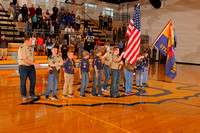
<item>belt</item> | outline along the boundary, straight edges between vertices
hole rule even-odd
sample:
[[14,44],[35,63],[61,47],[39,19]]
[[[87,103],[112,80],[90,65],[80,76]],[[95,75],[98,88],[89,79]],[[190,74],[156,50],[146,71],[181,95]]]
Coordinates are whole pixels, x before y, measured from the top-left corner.
[[20,65],[18,66],[29,67],[33,67],[34,65],[27,66],[25,65]]

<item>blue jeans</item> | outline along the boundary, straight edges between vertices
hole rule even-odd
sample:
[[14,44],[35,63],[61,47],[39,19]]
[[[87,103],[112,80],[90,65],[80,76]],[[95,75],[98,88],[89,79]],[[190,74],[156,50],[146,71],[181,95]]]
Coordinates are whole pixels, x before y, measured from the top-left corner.
[[125,81],[125,86],[126,90],[125,93],[129,93],[132,92],[132,88],[133,78],[133,72],[130,70],[124,69],[124,74],[126,82]]
[[143,86],[142,83],[143,74],[143,70],[137,70],[136,73],[136,85],[137,87],[142,86]]
[[105,65],[103,65],[103,71],[105,76],[103,86],[104,89],[108,89],[107,88],[108,81],[110,77],[110,70],[109,66]]
[[102,71],[98,71],[98,78],[96,78],[96,73],[94,69],[93,72],[93,79],[92,92],[91,92],[93,95],[96,94],[97,83],[98,81],[98,94],[102,94],[102,89],[101,91],[102,86],[101,82],[102,78]]
[[144,72],[143,79],[142,83],[147,83],[148,73],[148,69],[147,72],[144,68]]
[[48,78],[48,85],[46,90],[46,94],[44,95],[49,96],[51,92],[52,83],[53,85],[53,90],[52,97],[57,95],[57,86],[58,82],[53,72],[51,75],[49,71]]
[[36,94],[34,93],[35,87],[35,82],[36,78],[35,67],[33,66],[25,66],[19,65],[20,82],[20,89],[21,95],[22,97],[26,97],[27,92],[26,89],[26,81],[27,77],[29,78],[30,82],[30,86],[29,95],[32,96]]
[[118,94],[119,90],[119,86],[121,81],[121,70],[117,69],[111,69],[111,84],[110,91],[110,95],[113,96],[117,94]]
[[82,77],[81,82],[81,88],[80,95],[84,95],[84,92],[87,88],[89,83],[88,72],[81,72]]

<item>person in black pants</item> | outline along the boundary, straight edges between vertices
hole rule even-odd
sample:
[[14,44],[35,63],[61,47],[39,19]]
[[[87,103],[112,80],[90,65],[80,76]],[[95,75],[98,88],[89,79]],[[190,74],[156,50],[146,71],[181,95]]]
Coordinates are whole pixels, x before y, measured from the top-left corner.
[[34,99],[38,97],[36,96],[35,95],[35,84],[36,76],[35,67],[41,68],[40,64],[34,62],[34,48],[32,46],[32,38],[30,36],[26,36],[24,40],[24,44],[19,48],[18,53],[18,62],[19,66],[20,82],[20,87],[21,95],[23,100],[28,100],[27,96],[25,95],[27,94],[26,87],[26,81],[27,77],[29,77],[30,83],[29,94],[29,98],[30,98]]

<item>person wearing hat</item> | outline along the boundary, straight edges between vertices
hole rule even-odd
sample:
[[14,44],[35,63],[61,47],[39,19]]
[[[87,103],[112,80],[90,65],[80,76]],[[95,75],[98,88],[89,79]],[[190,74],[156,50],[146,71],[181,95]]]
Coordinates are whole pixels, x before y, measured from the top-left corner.
[[103,66],[101,61],[100,58],[101,55],[103,51],[102,51],[99,49],[97,49],[96,52],[96,56],[94,57],[92,65],[94,70],[93,71],[93,80],[92,91],[90,95],[92,96],[96,96],[97,81],[98,83],[98,95],[99,97],[103,97],[104,95],[102,93],[102,89],[101,91],[102,86],[101,82],[102,78],[102,66]]
[[79,65],[79,74],[81,82],[81,84],[80,97],[86,98],[84,97],[86,97],[84,93],[88,86],[89,82],[90,75],[89,66],[89,60],[88,60],[90,56],[90,53],[88,51],[84,51],[83,54],[83,58],[80,60]]

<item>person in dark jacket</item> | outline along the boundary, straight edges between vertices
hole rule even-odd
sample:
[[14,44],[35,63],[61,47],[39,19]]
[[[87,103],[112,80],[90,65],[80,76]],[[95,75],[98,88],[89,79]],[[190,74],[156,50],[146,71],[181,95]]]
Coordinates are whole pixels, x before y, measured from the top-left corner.
[[36,15],[38,16],[42,15],[42,10],[39,5],[38,8],[36,10]]
[[26,22],[26,16],[28,13],[28,9],[26,5],[27,4],[24,4],[21,10],[22,10],[22,22]]

